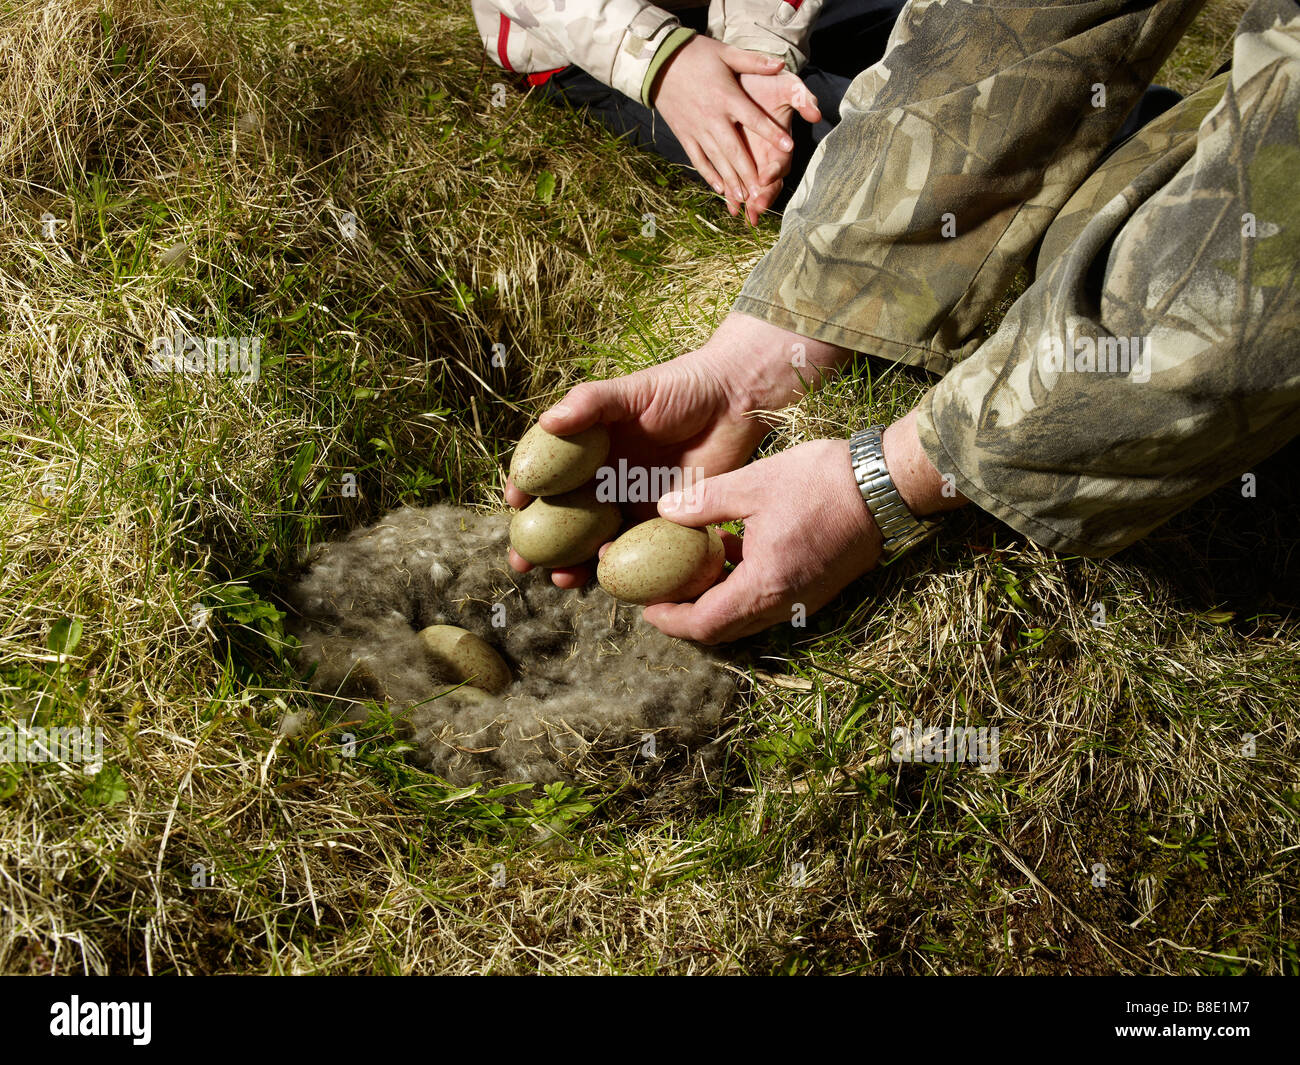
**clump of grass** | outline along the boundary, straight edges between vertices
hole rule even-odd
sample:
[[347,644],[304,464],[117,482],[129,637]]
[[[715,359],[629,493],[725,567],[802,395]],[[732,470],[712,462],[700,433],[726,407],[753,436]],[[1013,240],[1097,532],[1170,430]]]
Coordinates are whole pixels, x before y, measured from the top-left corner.
[[[859,586],[805,628],[773,632],[735,650],[748,698],[726,735],[688,774],[559,784],[520,806],[510,787],[456,791],[410,767],[391,720],[329,730],[327,706],[295,685],[276,591],[309,546],[407,503],[497,507],[502,454],[540,405],[572,381],[670,356],[703,340],[776,229],[745,230],[681,177],[512,88],[483,58],[466,11],[352,0],[266,7],[157,0],[51,0],[12,7],[1,17],[0,138],[0,725],[102,727],[105,766],[0,765],[0,968],[8,972],[806,972],[1296,971],[1297,639],[1289,542],[1296,496],[1285,456],[1260,467],[1257,499],[1227,490],[1109,563],[1049,556],[974,513],[956,516],[937,545]],[[785,416],[768,449],[903,412],[927,386],[919,376],[866,361]],[[917,721],[1000,728],[1000,770],[890,762],[891,730]],[[183,327],[200,336],[261,338],[258,382],[152,372],[152,341]],[[1217,63],[1225,5],[1211,6],[1165,81],[1189,87]]]
[[1235,28],[1249,5],[1249,0],[1214,0],[1202,9],[1189,31],[1180,41],[1155,78],[1155,82],[1172,88],[1186,96],[1200,89],[1210,77],[1231,59]]

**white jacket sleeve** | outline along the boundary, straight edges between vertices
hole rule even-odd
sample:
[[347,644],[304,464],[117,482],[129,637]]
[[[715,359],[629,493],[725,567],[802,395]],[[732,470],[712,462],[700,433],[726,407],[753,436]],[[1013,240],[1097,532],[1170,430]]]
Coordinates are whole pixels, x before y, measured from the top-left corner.
[[788,69],[798,72],[808,61],[808,42],[812,28],[823,6],[824,0],[710,0],[708,30],[710,36],[740,48],[772,54],[784,60]]
[[679,46],[692,32],[683,28],[675,15],[645,0],[471,0],[476,22],[489,56],[506,70],[525,72],[541,71],[574,64],[610,87],[645,103],[653,61],[662,46]]

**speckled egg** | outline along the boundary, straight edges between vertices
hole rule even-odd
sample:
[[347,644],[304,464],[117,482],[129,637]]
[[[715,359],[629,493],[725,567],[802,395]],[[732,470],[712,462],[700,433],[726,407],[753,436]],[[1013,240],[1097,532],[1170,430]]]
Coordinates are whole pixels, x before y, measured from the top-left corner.
[[610,444],[609,434],[604,426],[598,424],[578,433],[562,437],[553,435],[537,424],[525,434],[516,447],[510,466],[510,478],[518,489],[534,496],[551,496],[571,491],[591,480],[608,455]]
[[514,515],[510,528],[510,544],[518,554],[532,564],[551,568],[577,565],[594,557],[599,547],[615,535],[623,519],[617,503],[597,500],[595,485],[589,484],[576,490],[558,495],[538,498]]
[[600,561],[597,572],[599,583],[609,594],[622,601],[644,605],[691,600],[713,585],[721,574],[725,561],[724,545],[716,530],[687,527],[658,517],[632,527],[610,546]]
[[458,682],[472,682],[476,687],[488,692],[499,693],[508,688],[512,680],[509,667],[494,648],[472,632],[452,625],[434,625],[421,630],[419,637],[429,658],[439,666],[451,673]]

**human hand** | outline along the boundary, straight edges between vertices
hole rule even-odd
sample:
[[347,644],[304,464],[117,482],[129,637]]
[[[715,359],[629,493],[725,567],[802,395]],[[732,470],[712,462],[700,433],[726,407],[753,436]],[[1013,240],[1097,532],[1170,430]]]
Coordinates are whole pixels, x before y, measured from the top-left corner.
[[[822,115],[817,100],[797,75],[784,70],[776,75],[740,74],[739,83],[749,97],[788,132],[792,129],[795,114],[811,124],[821,121]],[[776,149],[769,140],[753,137],[743,128],[740,135],[761,173],[776,173],[776,177],[753,192],[745,203],[746,215],[751,224],[756,224],[760,215],[775,203],[792,164],[792,152]],[[734,215],[739,205],[729,200],[728,207]]]
[[[882,548],[882,537],[864,502],[850,461],[848,440],[817,440],[693,486],[693,491],[681,498],[665,495],[658,506],[661,516],[693,526],[743,519],[744,538],[722,533],[730,561],[739,563],[725,579],[690,604],[662,604],[646,608],[645,619],[670,635],[711,643],[733,640],[792,619],[797,605],[805,617],[812,614],[852,581],[878,564]],[[933,464],[919,440],[917,408],[885,429],[882,444],[886,467],[903,504],[919,518],[967,506],[969,500]]]
[[[651,102],[667,122],[701,176],[726,200],[733,216],[740,203],[759,194],[783,174],[779,164],[780,152],[788,157],[794,146],[788,131],[752,99],[738,82],[738,75],[754,78],[777,77],[786,69],[778,58],[729,46],[703,35],[696,35],[669,58],[651,90]],[[769,146],[762,168],[756,165],[751,146],[761,142]]]
[[[601,421],[609,427],[612,445],[606,465],[616,466],[621,458],[631,469],[688,471],[705,478],[734,470],[746,463],[770,427],[760,419],[747,416],[750,411],[780,409],[802,395],[802,381],[814,388],[820,379],[819,369],[834,366],[849,354],[842,349],[803,337],[742,314],[731,314],[703,347],[671,361],[624,377],[578,385],[539,419],[545,430],[566,436]],[[583,586],[590,574],[585,567],[553,570],[552,580],[562,588]],[[504,498],[511,507],[524,507],[531,499],[507,480]],[[631,509],[642,517],[655,516],[654,499]],[[511,550],[510,565],[520,573],[532,566]]]
[[847,440],[816,440],[693,485],[693,492],[666,494],[659,502],[659,515],[692,527],[743,519],[744,537],[722,532],[729,560],[739,563],[731,573],[691,604],[661,604],[645,608],[645,619],[667,634],[708,644],[731,641],[797,617],[811,615],[858,577],[878,565],[883,538],[864,503],[853,472]]
[[[746,417],[732,394],[726,374],[700,350],[624,377],[578,385],[538,420],[545,430],[562,436],[578,432],[598,422],[607,424],[612,442],[605,467],[616,470],[622,460],[629,471],[642,471],[646,483],[662,484],[670,476],[670,487],[679,486],[687,470],[693,479],[736,469],[747,461],[768,429],[762,421]],[[555,569],[551,576],[557,586],[569,588],[583,586],[591,575],[585,566]],[[626,510],[646,518],[654,516],[655,498],[632,500],[619,498]],[[507,481],[505,499],[513,507],[524,507],[531,498]],[[517,572],[526,572],[532,566],[511,548],[508,561]]]

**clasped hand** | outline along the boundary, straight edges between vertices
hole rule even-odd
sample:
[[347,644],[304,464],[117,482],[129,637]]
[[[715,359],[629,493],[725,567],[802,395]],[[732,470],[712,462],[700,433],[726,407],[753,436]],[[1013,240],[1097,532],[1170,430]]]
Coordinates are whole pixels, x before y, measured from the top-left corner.
[[735,217],[743,204],[751,224],[776,201],[791,166],[794,143],[790,134],[795,113],[810,123],[821,119],[817,102],[798,76],[786,70],[780,59],[728,45],[698,34],[671,56],[652,89],[651,102],[667,122],[701,176],[726,200],[729,212]]

